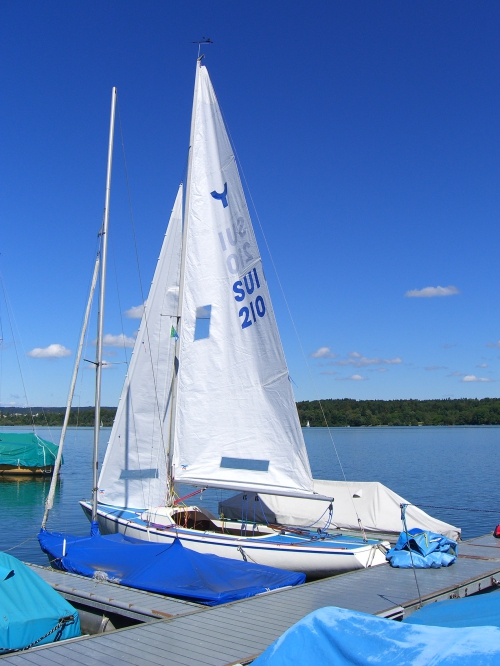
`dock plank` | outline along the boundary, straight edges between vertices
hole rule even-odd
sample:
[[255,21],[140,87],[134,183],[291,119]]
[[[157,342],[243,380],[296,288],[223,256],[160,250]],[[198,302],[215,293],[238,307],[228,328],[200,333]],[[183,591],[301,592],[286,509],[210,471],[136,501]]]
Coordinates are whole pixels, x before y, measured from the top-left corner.
[[[22,655],[2,656],[0,654],[0,659],[6,659],[8,656],[9,663],[18,666],[31,666],[34,662],[27,659],[28,654]],[[47,660],[45,660],[44,664],[47,665]]]
[[100,642],[98,643],[83,641],[72,646],[72,652],[69,658],[67,657],[65,663],[79,663],[86,664],[95,659],[96,659],[98,664],[105,664],[108,666],[114,666],[119,663],[134,665],[140,663],[151,664],[145,659],[141,659],[139,663],[139,658],[135,655],[131,656],[122,648],[110,647]]
[[[228,649],[235,644],[231,636],[227,638],[224,635],[220,636],[220,625],[216,634],[205,626],[201,628],[195,625],[193,625],[196,631],[196,637],[199,642],[204,647],[211,643],[215,643],[218,645],[227,645]],[[159,645],[164,645],[165,630],[169,631],[169,624],[161,624],[160,631],[150,632],[150,642]],[[247,642],[243,639],[242,643],[243,645]],[[169,634],[169,640],[173,639]],[[173,645],[172,641],[169,645]],[[193,634],[187,634],[190,636]],[[161,631],[163,629],[163,634]]]
[[[154,643],[159,646],[165,646],[165,639],[168,638],[168,643],[169,655],[176,655],[179,660],[186,652],[186,640],[190,645],[189,655],[189,659],[198,658],[201,663],[212,664],[217,664],[221,663],[217,659],[208,661],[208,656],[212,650],[216,652],[223,648],[227,650],[235,650],[233,635],[226,639],[221,634],[221,627],[217,626],[215,634],[213,628],[203,625],[195,627],[196,633],[189,632],[189,627],[183,627],[183,633],[180,634],[176,629],[170,628],[169,623],[161,623],[154,632],[149,632],[147,639],[148,644]],[[141,640],[143,640],[143,636],[141,632]]]
[[22,656],[17,654],[15,658],[16,659],[15,664],[23,664],[23,666],[26,666],[26,664],[30,664],[30,666],[34,664],[38,664],[38,665],[46,663],[43,657],[37,658],[37,652],[35,651],[25,652]]
[[[54,649],[51,654],[51,663],[63,666],[68,664],[68,657],[61,653],[64,646],[62,645],[57,645],[57,649],[58,650]],[[48,663],[44,660],[44,656],[41,647],[36,650],[34,650],[30,653],[26,653],[26,656],[33,659],[32,663],[40,665]],[[79,664],[83,664],[86,662],[81,661],[71,658],[71,663]]]

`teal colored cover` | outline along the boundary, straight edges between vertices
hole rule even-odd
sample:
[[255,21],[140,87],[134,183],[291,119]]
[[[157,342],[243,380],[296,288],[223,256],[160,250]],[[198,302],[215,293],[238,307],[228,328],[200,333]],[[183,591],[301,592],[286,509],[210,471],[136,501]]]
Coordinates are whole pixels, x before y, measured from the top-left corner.
[[9,465],[27,467],[40,467],[53,466],[57,455],[58,447],[54,444],[41,438],[37,435],[33,433],[16,433],[0,432],[0,465]]
[[[82,635],[78,613],[69,603],[28,567],[9,554],[0,552],[0,655],[9,651],[23,649],[35,642],[41,645]],[[52,632],[47,636],[39,641],[47,632]]]

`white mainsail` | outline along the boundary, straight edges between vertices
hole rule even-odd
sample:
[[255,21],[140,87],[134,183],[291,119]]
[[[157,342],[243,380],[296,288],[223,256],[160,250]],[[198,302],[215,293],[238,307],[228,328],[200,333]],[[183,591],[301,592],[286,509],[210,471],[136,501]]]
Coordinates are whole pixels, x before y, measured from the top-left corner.
[[167,476],[175,341],[171,334],[177,320],[182,233],[182,211],[183,189],[181,184],[175,201],[134,347],[133,353],[107,449],[99,481],[99,502],[121,507],[147,508],[165,504],[168,488]]
[[184,241],[185,262],[180,307],[181,322],[179,364],[173,457],[173,474],[175,482],[292,495],[313,495],[313,482],[286,364],[259,252],[232,149],[207,70],[198,62],[193,110],[191,169],[188,175]]

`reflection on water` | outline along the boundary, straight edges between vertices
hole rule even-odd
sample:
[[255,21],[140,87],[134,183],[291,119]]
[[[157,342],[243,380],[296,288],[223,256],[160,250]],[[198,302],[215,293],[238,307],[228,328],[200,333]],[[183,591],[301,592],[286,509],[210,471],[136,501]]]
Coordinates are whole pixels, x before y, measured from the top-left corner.
[[[336,428],[331,430],[347,479],[354,481],[379,481],[415,504],[482,509],[500,509],[498,501],[498,477],[496,465],[500,440],[500,427],[495,426],[479,427]],[[2,517],[0,536],[0,550],[7,550],[22,560],[42,564],[47,564],[46,556],[41,552],[36,538],[43,515],[44,503],[49,490],[50,479],[41,477],[16,478],[0,476],[0,509]],[[82,536],[89,534],[89,524],[77,502],[91,497],[92,477],[91,462],[93,437],[91,428],[69,428],[63,457],[65,461],[59,478],[54,505],[47,527],[51,530],[68,532]],[[314,478],[343,479],[328,430],[321,428],[304,428],[304,433]],[[428,513],[463,528],[463,537],[468,538],[489,532],[500,522],[500,515],[454,511],[449,509],[429,508]],[[192,502],[206,506],[216,513],[218,501],[234,493],[228,491],[210,490],[193,498]],[[60,429],[38,428],[38,435],[58,443]],[[101,463],[110,430],[103,428],[101,434]],[[177,491],[182,497],[193,489],[182,485]],[[10,428],[19,432],[24,428]],[[3,426],[0,431],[10,429]]]
[[[50,485],[50,477],[29,475],[23,476],[9,476],[4,474],[0,476],[0,494],[2,497],[2,502],[7,506],[17,505],[21,507],[32,508],[41,502],[43,504],[48,493]],[[61,491],[60,487],[63,482],[59,477],[56,489],[56,502]]]

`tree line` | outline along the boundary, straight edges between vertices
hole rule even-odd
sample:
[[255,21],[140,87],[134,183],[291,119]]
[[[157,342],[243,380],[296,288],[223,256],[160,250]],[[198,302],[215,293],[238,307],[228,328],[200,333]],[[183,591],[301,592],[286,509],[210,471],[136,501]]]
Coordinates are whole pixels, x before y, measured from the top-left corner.
[[[339,426],[347,427],[376,426],[460,425],[500,425],[500,398],[468,399],[419,400],[358,400],[346,399],[326,399],[321,401],[303,401],[296,403],[301,426],[323,427],[327,424],[332,427]],[[62,426],[65,408],[43,408],[35,407],[30,410],[26,408],[0,408],[0,425],[17,426]],[[69,426],[94,426],[94,407],[72,408],[69,422]],[[104,427],[112,427],[116,412],[116,407],[101,407],[101,422]]]
[[320,401],[304,401],[296,403],[301,425],[306,426],[307,422],[316,427],[326,426],[325,416],[328,426],[391,426],[446,425],[500,425],[500,399],[495,398],[480,399],[404,400],[365,400],[343,399],[327,399]]
[[[26,408],[0,408],[0,425],[11,426],[62,426],[65,412],[65,408],[43,408],[35,407],[30,410]],[[69,426],[78,426],[89,427],[94,425],[95,413],[94,408],[72,408],[69,420]],[[112,427],[116,412],[116,408],[112,407],[101,407],[101,422],[104,427]]]

